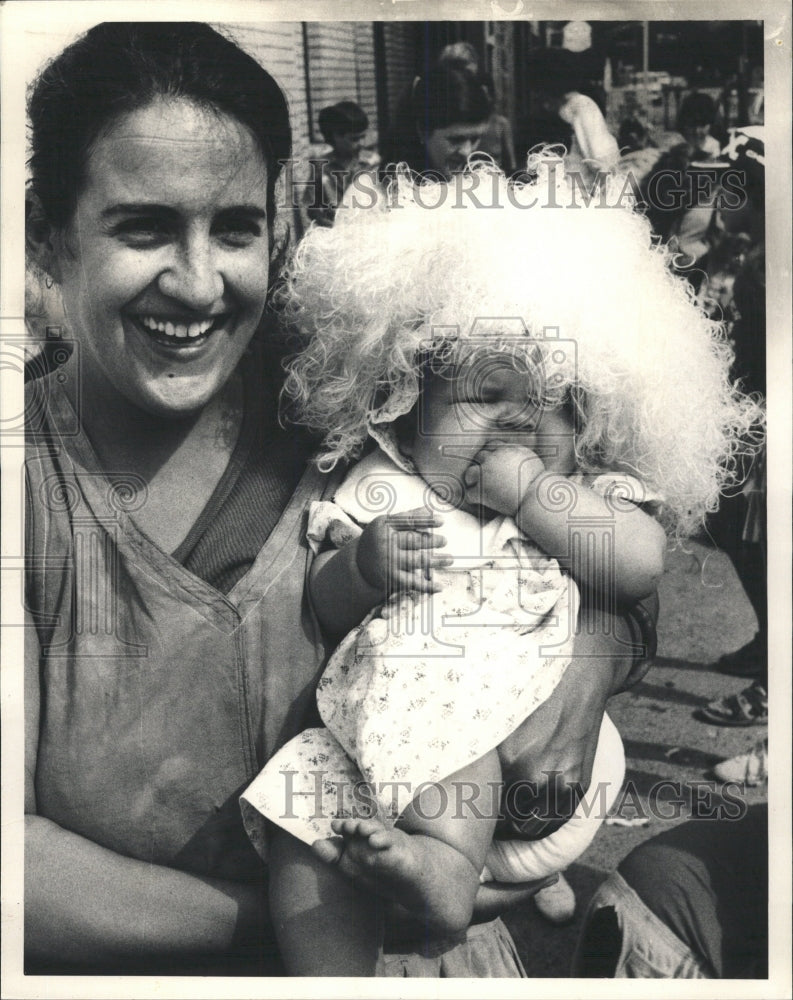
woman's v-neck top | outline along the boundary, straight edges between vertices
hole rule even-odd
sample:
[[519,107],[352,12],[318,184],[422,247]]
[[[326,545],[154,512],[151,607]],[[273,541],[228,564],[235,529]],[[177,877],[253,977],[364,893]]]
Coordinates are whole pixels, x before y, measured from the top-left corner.
[[[273,752],[301,729],[326,652],[304,588],[310,553],[304,538],[308,502],[323,497],[331,484],[309,463],[297,480],[289,435],[262,418],[245,422],[232,460],[238,467],[219,486],[203,515],[205,525],[180,559],[159,549],[134,522],[139,494],[114,473],[112,482],[101,469],[65,391],[65,373],[57,371],[29,385],[26,530],[27,544],[26,602],[36,629],[27,636],[41,651],[28,679],[27,720],[39,728],[35,784],[37,813],[120,854],[197,873],[240,879],[256,878],[262,867],[243,831],[237,797]],[[250,499],[270,490],[271,503],[261,518]],[[262,463],[257,462],[262,440],[271,446]],[[202,576],[194,571],[198,564],[215,568]],[[217,545],[217,531],[227,532],[224,544]]]

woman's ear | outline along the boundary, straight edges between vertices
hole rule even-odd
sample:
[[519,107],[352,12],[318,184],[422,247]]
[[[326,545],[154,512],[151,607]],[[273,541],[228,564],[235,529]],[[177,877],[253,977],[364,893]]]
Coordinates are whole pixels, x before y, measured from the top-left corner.
[[56,249],[56,232],[47,218],[39,198],[34,192],[27,190],[26,195],[25,217],[26,221],[25,238],[27,255],[30,260],[56,283],[60,283],[60,273],[59,256]]

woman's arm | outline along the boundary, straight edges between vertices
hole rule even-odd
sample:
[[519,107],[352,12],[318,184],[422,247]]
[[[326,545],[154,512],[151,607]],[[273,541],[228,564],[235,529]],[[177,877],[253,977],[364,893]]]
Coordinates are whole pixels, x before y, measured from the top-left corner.
[[261,926],[260,915],[264,890],[241,883],[195,876],[121,856],[60,827],[44,817],[27,814],[25,832],[25,952],[29,962],[89,964],[99,968],[134,959],[194,956],[201,959],[228,954],[236,947],[254,943]]
[[578,93],[572,93],[559,110],[560,117],[572,126],[580,149],[585,160],[594,160],[602,169],[609,169],[615,166],[619,158],[619,150],[617,141],[609,131],[604,118],[597,104],[590,98]]
[[170,956],[205,958],[226,953],[259,939],[265,889],[247,884],[196,876],[121,856],[61,827],[37,813],[35,785],[39,723],[39,649],[32,621],[25,639],[25,946],[27,961],[111,967],[131,960]]

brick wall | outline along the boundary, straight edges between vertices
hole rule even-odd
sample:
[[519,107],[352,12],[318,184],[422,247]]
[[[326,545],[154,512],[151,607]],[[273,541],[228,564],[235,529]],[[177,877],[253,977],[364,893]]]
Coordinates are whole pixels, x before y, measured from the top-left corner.
[[352,100],[359,104],[367,114],[375,143],[377,136],[377,108],[373,32],[371,22],[308,22],[306,26],[306,35],[313,135],[317,144],[322,141],[317,124],[319,110],[343,100]]
[[411,84],[416,74],[416,41],[414,24],[394,22],[384,24],[384,46],[387,101],[389,116],[393,116],[397,101],[407,86]]
[[279,84],[287,97],[293,133],[293,156],[305,159],[308,150],[309,136],[305,71],[301,22],[286,22],[234,23],[216,24],[212,25],[228,35],[262,64]]

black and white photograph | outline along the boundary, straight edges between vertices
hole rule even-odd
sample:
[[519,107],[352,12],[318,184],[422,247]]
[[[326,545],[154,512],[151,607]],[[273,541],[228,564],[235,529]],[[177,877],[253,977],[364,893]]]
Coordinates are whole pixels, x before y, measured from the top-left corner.
[[2,8],[2,255],[0,297],[2,516],[2,998],[354,996],[660,996],[656,988],[617,980],[667,980],[668,997],[791,997],[791,27],[787,4],[439,0],[86,2],[8,1]]

